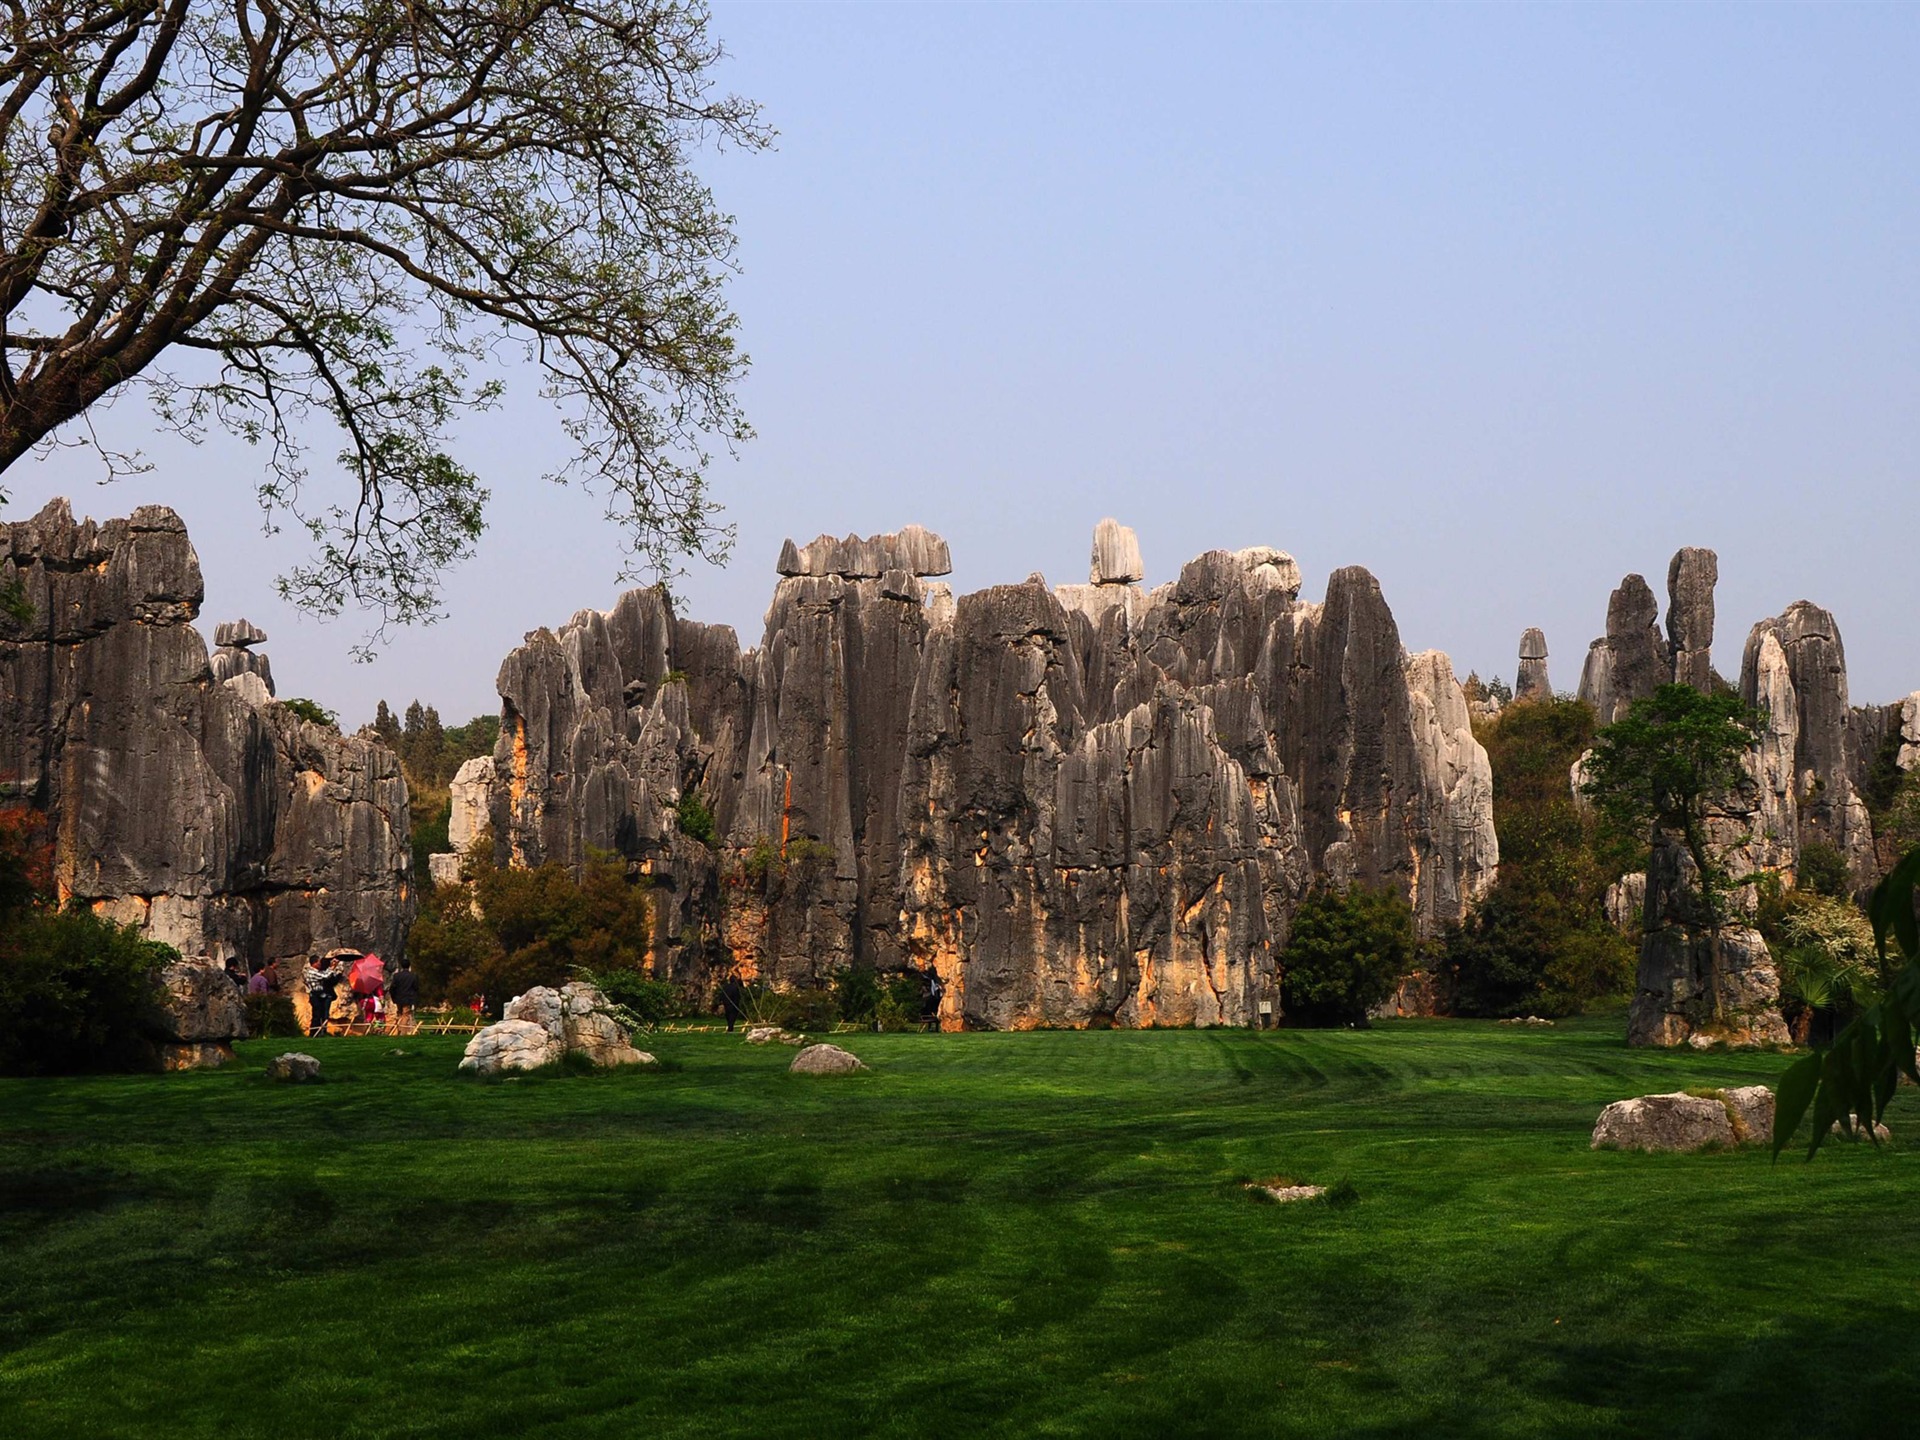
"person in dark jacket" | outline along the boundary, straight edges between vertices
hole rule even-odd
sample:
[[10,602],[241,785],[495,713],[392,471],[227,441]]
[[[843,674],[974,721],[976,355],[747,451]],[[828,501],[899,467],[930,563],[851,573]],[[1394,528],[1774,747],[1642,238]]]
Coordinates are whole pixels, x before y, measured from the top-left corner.
[[944,985],[936,971],[929,967],[924,973],[922,1025],[934,1029],[939,1029],[939,1012],[945,989]]
[[388,998],[395,1012],[391,1026],[396,1033],[411,1033],[413,1013],[418,1001],[418,977],[412,969],[410,959],[403,958],[388,987]]
[[325,1033],[329,1015],[335,994],[344,977],[331,956],[325,956],[310,965],[305,975],[305,986],[310,1006],[309,1036],[317,1036]]
[[719,997],[722,1010],[726,1020],[726,1028],[730,1033],[734,1030],[737,1022],[744,1018],[745,988],[737,972],[729,971],[720,988]]

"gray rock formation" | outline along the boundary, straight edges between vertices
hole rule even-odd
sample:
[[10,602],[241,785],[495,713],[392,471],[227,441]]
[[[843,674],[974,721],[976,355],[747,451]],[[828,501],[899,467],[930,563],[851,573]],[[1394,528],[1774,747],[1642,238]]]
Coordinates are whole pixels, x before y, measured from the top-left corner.
[[249,1035],[242,994],[220,963],[202,958],[190,958],[165,966],[160,975],[161,986],[150,1023],[159,1042],[162,1067],[171,1070],[215,1067],[233,1058],[231,1042]]
[[1602,725],[1612,723],[1623,715],[1635,700],[1649,696],[1672,676],[1671,656],[1658,628],[1658,602],[1643,576],[1631,574],[1613,591],[1608,604],[1606,634],[1590,646],[1577,695],[1593,709]]
[[1848,693],[1844,648],[1839,629],[1830,613],[1806,601],[1798,601],[1779,616],[1759,622],[1749,634],[1742,665],[1741,693],[1744,700],[1765,710],[1768,718],[1757,763],[1761,794],[1759,825],[1784,850],[1779,867],[1792,866],[1804,844],[1817,841],[1834,846],[1847,858],[1856,883],[1864,887],[1875,875],[1871,820],[1853,779],[1864,768]]
[[1548,672],[1548,652],[1544,632],[1537,628],[1530,628],[1524,632],[1520,645],[1518,670],[1514,687],[1515,701],[1550,700],[1553,694]]
[[[1362,570],[1337,571],[1322,605],[1299,603],[1300,571],[1289,555],[1264,547],[1207,553],[1150,594],[1135,584],[1137,545],[1115,524],[1095,538],[1095,583],[1052,591],[1040,577],[958,598],[922,576],[947,567],[946,545],[924,531],[785,546],[761,644],[743,655],[731,631],[677,619],[658,590],[630,592],[609,612],[582,611],[558,631],[536,631],[500,667],[503,721],[487,809],[502,863],[581,862],[590,846],[622,852],[656,883],[656,964],[693,989],[724,963],[782,985],[822,979],[844,965],[933,968],[944,980],[947,1025],[1248,1024],[1277,993],[1274,961],[1296,903],[1313,875],[1398,886],[1431,933],[1490,884],[1496,859],[1488,771],[1445,656],[1406,656],[1377,584]],[[682,832],[676,805],[690,789],[713,819],[712,847]]]
[[381,746],[302,721],[283,706],[265,701],[259,675],[244,671],[225,683],[215,680],[204,641],[192,625],[202,598],[201,571],[184,527],[172,510],[149,506],[107,523],[75,522],[66,501],[56,499],[31,520],[0,527],[0,578],[20,578],[34,615],[25,625],[0,618],[0,803],[22,804],[44,818],[58,892],[193,956],[282,961],[282,974],[295,986],[304,959],[344,945],[398,957],[412,914],[407,790],[394,756]]
[[1717,554],[1708,548],[1684,547],[1673,556],[1668,573],[1669,604],[1667,626],[1672,682],[1689,685],[1705,693],[1712,688],[1713,676],[1711,658],[1715,613],[1714,589],[1717,583]]
[[225,682],[245,673],[258,676],[267,698],[275,694],[270,665],[266,656],[255,653],[251,647],[266,642],[266,634],[244,619],[231,622],[223,622],[216,627],[215,638],[216,647],[210,659],[210,667],[214,680]]
[[841,539],[823,535],[807,546],[798,547],[790,540],[785,543],[776,567],[782,577],[831,576],[854,579],[884,577],[890,570],[914,577],[946,575],[952,570],[947,542],[916,525],[909,525],[897,533],[865,539],[850,535]]
[[[1790,1039],[1779,1009],[1779,974],[1763,937],[1739,918],[1723,924],[1715,937],[1700,896],[1697,868],[1684,846],[1673,836],[1655,833],[1646,880],[1645,918],[1635,995],[1629,1010],[1628,1041],[1635,1046],[1670,1046],[1699,1041],[1744,1046],[1784,1044]],[[1753,832],[1753,814],[1749,811],[1710,816],[1707,843],[1722,853],[1735,873],[1748,873],[1742,849]],[[1740,900],[1749,916],[1754,899],[1749,885]]]
[[1090,562],[1090,583],[1094,585],[1139,582],[1144,578],[1144,565],[1137,537],[1132,529],[1109,518],[1100,521],[1095,529]]
[[[1831,614],[1804,600],[1753,627],[1745,645],[1739,693],[1764,715],[1760,738],[1747,760],[1748,784],[1712,822],[1713,843],[1734,875],[1776,874],[1791,884],[1803,846],[1816,842],[1833,845],[1846,857],[1857,885],[1866,886],[1875,874],[1875,852],[1869,814],[1859,792],[1869,765],[1897,721],[1892,709],[1859,711],[1849,704],[1842,638]],[[1775,969],[1758,934],[1738,924],[1724,933],[1718,959],[1704,952],[1697,923],[1691,940],[1682,919],[1696,903],[1687,894],[1694,868],[1675,842],[1656,836],[1653,866],[1647,878],[1641,976],[1629,1031],[1636,1043],[1668,1044],[1725,1038],[1763,1044],[1778,1035]],[[1609,602],[1608,633],[1591,651],[1580,691],[1604,724],[1620,717],[1629,704],[1669,680],[1710,691],[1718,682],[1711,665],[1718,560],[1710,549],[1685,548],[1670,563],[1667,641],[1660,642],[1652,594],[1638,576],[1628,576]],[[1750,886],[1739,901],[1750,915],[1754,899]]]

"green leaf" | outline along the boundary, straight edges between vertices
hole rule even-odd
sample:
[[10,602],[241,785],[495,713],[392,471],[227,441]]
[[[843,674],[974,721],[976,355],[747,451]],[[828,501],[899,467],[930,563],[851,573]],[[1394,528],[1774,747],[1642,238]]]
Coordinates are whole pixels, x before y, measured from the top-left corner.
[[[1778,1083],[1773,1134],[1773,1154],[1776,1159],[1789,1142],[1805,1115],[1815,1095],[1821,1075],[1821,1056],[1816,1053],[1802,1057],[1789,1067]],[[1820,1138],[1817,1134],[1812,1150],[1817,1150]]]
[[1886,941],[1889,931],[1895,936],[1902,951],[1909,959],[1920,958],[1920,921],[1915,917],[1914,892],[1920,888],[1920,848],[1905,856],[1875,888],[1868,909],[1881,957],[1886,958]]

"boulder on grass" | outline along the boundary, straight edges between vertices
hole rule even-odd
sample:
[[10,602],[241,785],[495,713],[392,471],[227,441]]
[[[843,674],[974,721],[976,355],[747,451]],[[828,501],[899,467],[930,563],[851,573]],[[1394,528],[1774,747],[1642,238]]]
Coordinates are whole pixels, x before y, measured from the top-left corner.
[[161,972],[162,993],[158,996],[154,1024],[166,1039],[176,1042],[226,1042],[247,1037],[248,1030],[242,993],[222,966],[209,958],[192,958],[167,965]]
[[1677,1092],[1632,1098],[1612,1103],[1602,1111],[1593,1129],[1591,1147],[1664,1152],[1690,1152],[1714,1145],[1731,1146],[1736,1139],[1728,1105],[1719,1100]]
[[480,1031],[468,1042],[459,1066],[459,1070],[481,1074],[531,1070],[558,1061],[565,1053],[565,1046],[545,1026],[528,1020],[503,1020]]
[[1722,1092],[1733,1119],[1740,1143],[1770,1144],[1773,1137],[1775,1098],[1773,1092],[1763,1084],[1728,1089]]
[[557,1048],[557,1054],[580,1053],[599,1066],[658,1063],[653,1056],[632,1046],[627,1031],[606,1013],[607,998],[594,987],[575,980],[557,989],[538,986],[509,1001],[503,1008],[503,1022],[533,1023],[547,1032]]
[[289,1083],[312,1083],[321,1080],[320,1062],[313,1056],[300,1052],[286,1052],[269,1061],[266,1072],[269,1079]]
[[821,1043],[805,1047],[794,1058],[789,1068],[791,1073],[804,1074],[844,1074],[863,1070],[867,1068],[856,1056],[834,1045]]

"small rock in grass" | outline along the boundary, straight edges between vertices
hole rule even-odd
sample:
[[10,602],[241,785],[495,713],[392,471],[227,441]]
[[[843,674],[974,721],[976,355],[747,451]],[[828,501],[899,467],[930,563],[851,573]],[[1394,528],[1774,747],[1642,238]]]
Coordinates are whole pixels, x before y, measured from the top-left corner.
[[1304,1184],[1278,1185],[1249,1182],[1247,1188],[1262,1194],[1272,1201],[1282,1203],[1314,1199],[1326,1194],[1327,1186]]
[[[1853,1127],[1851,1136],[1844,1130],[1839,1121],[1833,1122],[1828,1133],[1831,1138],[1861,1141],[1868,1139],[1868,1128],[1865,1121],[1856,1113],[1849,1117]],[[1882,1123],[1875,1122],[1871,1127],[1872,1139],[1884,1143],[1891,1140],[1890,1130]]]
[[772,1043],[799,1045],[803,1043],[804,1037],[777,1026],[767,1025],[751,1027],[746,1033],[746,1043],[758,1045]]
[[287,1052],[276,1057],[267,1064],[266,1073],[271,1080],[289,1083],[311,1083],[321,1080],[321,1066],[317,1058],[302,1052]]
[[802,1049],[794,1058],[789,1068],[791,1073],[806,1074],[843,1074],[868,1069],[854,1054],[830,1044],[815,1044]]

